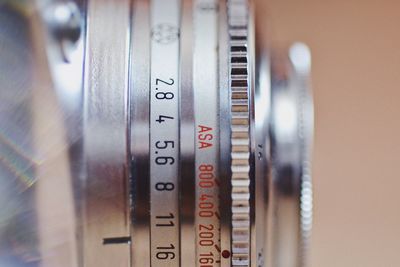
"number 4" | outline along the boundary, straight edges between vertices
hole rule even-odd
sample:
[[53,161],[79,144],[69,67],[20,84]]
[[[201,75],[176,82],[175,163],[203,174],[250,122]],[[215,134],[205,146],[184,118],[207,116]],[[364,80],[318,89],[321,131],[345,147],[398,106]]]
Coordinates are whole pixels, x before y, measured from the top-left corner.
[[165,121],[167,120],[165,119],[174,119],[174,117],[167,116],[161,115],[159,115],[159,117],[156,121],[156,122],[161,123]]

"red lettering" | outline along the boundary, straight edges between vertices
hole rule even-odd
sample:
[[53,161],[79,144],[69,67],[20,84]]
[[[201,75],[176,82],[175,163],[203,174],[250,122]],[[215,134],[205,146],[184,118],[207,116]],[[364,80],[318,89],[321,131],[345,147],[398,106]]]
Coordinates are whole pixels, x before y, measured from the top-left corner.
[[202,125],[198,125],[198,148],[200,149],[204,149],[210,147],[211,147],[214,145],[210,142],[205,142],[213,140],[213,133],[210,131],[214,130],[210,127],[209,127]]
[[205,148],[212,147],[212,144],[207,142],[199,142],[199,149],[204,149]]
[[201,125],[198,125],[199,129],[199,131],[197,132],[201,133],[210,131],[214,130],[210,127],[205,126]]

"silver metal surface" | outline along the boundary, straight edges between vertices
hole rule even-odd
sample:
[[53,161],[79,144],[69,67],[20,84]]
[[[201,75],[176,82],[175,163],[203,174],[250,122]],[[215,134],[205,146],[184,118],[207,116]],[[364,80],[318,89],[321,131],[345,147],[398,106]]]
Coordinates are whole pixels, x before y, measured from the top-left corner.
[[301,266],[308,266],[308,254],[311,235],[313,208],[312,181],[311,166],[314,125],[314,115],[312,94],[310,86],[311,60],[311,52],[308,46],[302,43],[294,43],[289,50],[289,58],[296,73],[297,87],[297,111],[299,118],[299,134],[301,150],[301,178],[300,201],[300,244],[299,261]]
[[180,226],[179,197],[179,147],[180,143],[179,128],[179,106],[180,102],[179,87],[180,37],[181,2],[177,1],[151,0],[151,20],[150,89],[150,194],[151,254],[151,266],[179,266],[180,260],[180,237],[179,230]]
[[[311,61],[310,52],[304,44],[294,44],[288,52],[271,51],[257,38],[264,25],[254,24],[253,4],[245,0],[93,0],[81,1],[37,0],[31,3],[20,1],[0,7],[0,21],[6,28],[0,28],[0,70],[7,75],[0,76],[0,182],[0,265],[13,267],[172,266],[226,267],[231,266],[274,267],[307,267],[307,252],[312,222],[311,148],[312,142],[313,114],[309,83]],[[20,36],[12,29],[27,27]],[[18,68],[18,74],[7,66]]]
[[271,161],[272,175],[270,183],[271,200],[270,211],[268,219],[271,226],[269,234],[271,238],[269,248],[271,255],[270,266],[304,266],[305,260],[303,248],[307,245],[311,223],[312,201],[310,167],[310,145],[312,129],[312,110],[308,79],[311,63],[311,58],[308,48],[302,44],[295,44],[288,53],[277,55],[272,61],[272,92],[271,99],[272,103],[270,127],[271,139]]
[[132,247],[131,253],[133,266],[147,266],[150,262],[150,178],[149,152],[150,148],[149,141],[150,93],[149,89],[150,79],[150,12],[149,0],[135,0],[133,3],[132,26],[131,58],[130,63],[131,67],[130,80],[130,102],[131,120],[130,129],[131,133],[130,138],[131,162],[131,195],[132,207],[131,205],[132,223],[131,229],[132,237]]
[[255,239],[256,253],[253,253],[256,258],[251,258],[258,264],[255,266],[272,266],[267,264],[268,255],[267,254],[268,249],[267,245],[267,241],[269,237],[268,228],[268,212],[270,203],[268,198],[269,196],[269,187],[268,183],[271,178],[270,167],[270,148],[269,127],[271,100],[271,89],[270,62],[267,54],[261,52],[261,56],[257,58],[256,66],[255,105],[255,140],[256,144],[255,153],[255,224]]
[[231,266],[231,232],[232,212],[230,207],[232,202],[231,195],[231,191],[232,187],[231,182],[231,170],[230,166],[231,162],[231,135],[230,131],[231,117],[229,83],[229,70],[228,66],[229,62],[229,42],[228,19],[227,5],[226,1],[220,1],[219,10],[219,57],[219,86],[220,90],[219,95],[219,118],[220,130],[219,134],[220,138],[220,156],[219,160],[220,168],[220,205],[221,245],[221,267]]
[[193,71],[194,108],[196,133],[196,152],[195,156],[196,186],[196,212],[195,216],[196,240],[197,247],[196,252],[196,266],[201,266],[206,264],[219,265],[221,256],[220,233],[219,190],[220,192],[219,167],[219,118],[218,53],[218,1],[200,0],[195,0],[193,12],[194,20]]
[[83,266],[130,266],[130,220],[129,179],[130,164],[128,136],[128,75],[130,43],[130,1],[126,0],[115,2],[104,0],[88,2],[87,19],[87,31],[85,65],[84,128],[83,142],[86,168],[84,178],[83,237]]
[[250,209],[251,155],[251,105],[251,82],[249,76],[250,69],[249,64],[250,59],[249,52],[248,33],[249,27],[249,9],[248,2],[244,0],[242,1],[228,1],[228,14],[230,59],[229,61],[230,81],[231,133],[231,166],[232,178],[231,182],[232,186],[232,250],[232,266],[250,266],[251,258],[251,213]]
[[194,226],[195,214],[195,183],[195,135],[194,112],[194,92],[192,84],[193,72],[193,1],[185,0],[182,4],[181,39],[180,77],[180,95],[181,99],[180,106],[180,182],[180,234],[182,247],[181,245],[181,266],[195,266],[196,262],[196,238],[196,230]]

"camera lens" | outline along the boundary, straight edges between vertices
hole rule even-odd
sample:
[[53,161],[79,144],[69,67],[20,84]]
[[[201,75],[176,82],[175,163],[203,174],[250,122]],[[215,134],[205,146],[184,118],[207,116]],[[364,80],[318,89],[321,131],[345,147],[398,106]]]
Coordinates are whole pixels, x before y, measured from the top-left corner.
[[308,146],[310,133],[310,106],[307,88],[307,78],[309,67],[309,53],[306,47],[298,44],[292,48],[292,61],[277,57],[271,66],[268,57],[256,54],[252,7],[246,0],[214,1],[207,0],[187,1],[154,0],[150,1],[135,1],[131,10],[129,1],[121,1],[117,4],[105,1],[88,1],[88,28],[86,49],[84,151],[87,167],[84,222],[84,261],[89,263],[120,262],[127,266],[215,266],[300,266],[303,244],[310,221],[310,195]]
[[[71,194],[67,201],[71,207],[74,246],[70,266],[141,266],[163,267],[193,266],[202,267],[235,266],[280,267],[307,265],[307,250],[312,220],[311,147],[313,124],[313,113],[309,82],[311,62],[310,51],[303,43],[293,44],[288,51],[270,50],[258,35],[265,30],[254,17],[255,4],[248,0],[88,0],[84,1],[50,1],[39,8],[45,33],[43,39],[49,71],[61,108],[75,115],[74,124],[65,121],[67,138],[75,139],[68,152],[71,163]],[[45,248],[47,237],[39,235],[40,249]],[[38,215],[39,226],[40,220],[48,217]]]

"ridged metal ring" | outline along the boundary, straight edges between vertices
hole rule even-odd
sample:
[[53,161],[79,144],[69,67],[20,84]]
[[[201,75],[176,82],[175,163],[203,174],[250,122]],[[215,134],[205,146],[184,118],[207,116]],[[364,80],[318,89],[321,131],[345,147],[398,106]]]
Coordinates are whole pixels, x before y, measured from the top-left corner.
[[250,96],[248,38],[249,7],[246,0],[228,1],[229,56],[229,79],[231,118],[231,179],[232,191],[231,195],[232,201],[232,228],[231,232],[232,260],[232,266],[249,266],[250,262],[250,238],[251,234],[250,227],[250,151]]

